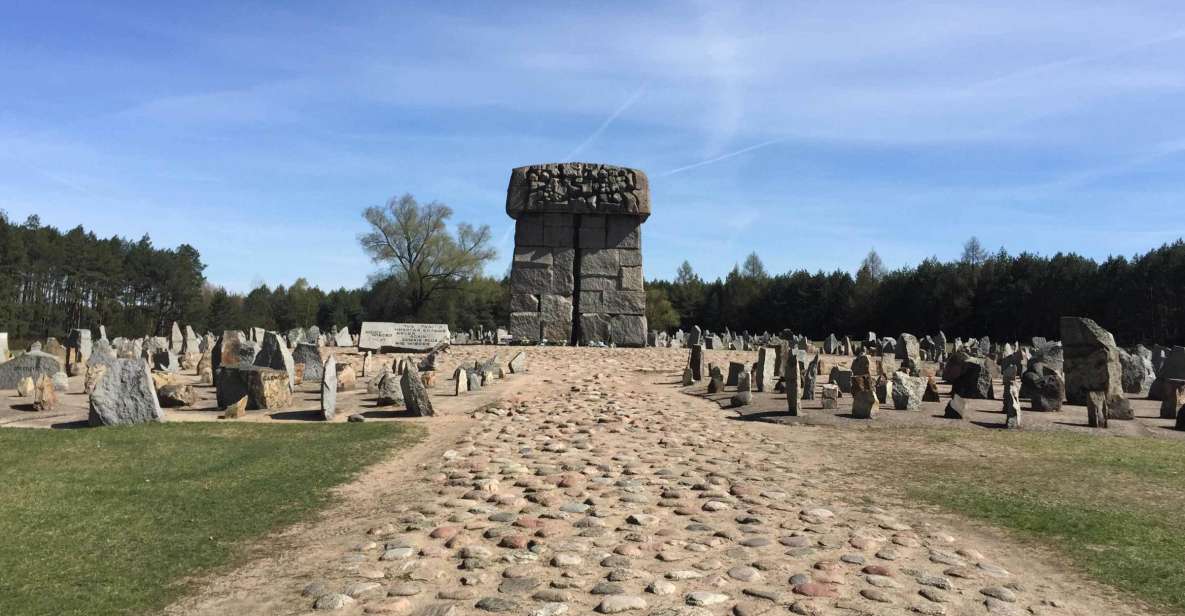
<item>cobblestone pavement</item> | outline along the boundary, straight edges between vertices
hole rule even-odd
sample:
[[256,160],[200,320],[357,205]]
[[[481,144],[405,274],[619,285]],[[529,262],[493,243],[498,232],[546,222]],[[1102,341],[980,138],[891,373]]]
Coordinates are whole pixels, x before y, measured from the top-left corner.
[[[343,491],[344,503],[320,520],[273,540],[271,552],[207,584],[198,594],[172,607],[171,613],[302,613],[450,615],[488,612],[545,616],[591,613],[686,614],[1000,614],[1077,615],[1145,613],[1050,559],[968,523],[872,498],[875,470],[856,472],[846,464],[841,431],[832,428],[792,427],[736,420],[731,412],[677,390],[683,352],[657,350],[531,349],[529,375],[516,375],[482,393],[492,402],[476,409],[455,399],[442,415],[427,422],[432,434],[424,443],[371,470]],[[471,361],[462,350],[452,361]]]

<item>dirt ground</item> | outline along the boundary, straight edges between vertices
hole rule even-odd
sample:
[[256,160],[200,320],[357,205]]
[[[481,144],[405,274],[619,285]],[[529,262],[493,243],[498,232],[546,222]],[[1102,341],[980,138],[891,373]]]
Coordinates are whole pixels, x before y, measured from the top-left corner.
[[[529,373],[513,376],[473,396],[440,396],[440,415],[416,421],[430,428],[427,440],[376,465],[340,491],[341,500],[313,522],[289,529],[252,547],[248,564],[196,581],[198,591],[168,609],[169,614],[414,614],[426,616],[492,612],[554,616],[566,613],[750,614],[947,614],[1120,615],[1152,613],[1144,605],[1088,580],[1051,556],[1014,542],[1000,532],[899,501],[869,471],[852,466],[854,448],[869,447],[830,425],[787,425],[751,420],[680,388],[678,376],[686,360],[686,350],[529,348]],[[884,411],[864,427],[899,421],[941,422],[930,409],[920,412]],[[490,347],[456,347],[443,364],[450,366],[492,353]],[[823,423],[852,426],[843,409],[825,414],[808,406],[805,414]],[[707,361],[755,360],[755,353],[708,351]],[[1052,429],[1077,429],[1075,409],[1058,414]],[[1157,436],[1156,423],[1137,420],[1107,432],[1138,426]],[[778,406],[780,396],[759,394],[756,406]],[[982,422],[1001,423],[986,402]]]
[[[84,389],[84,376],[70,377],[68,391],[59,395],[59,403],[53,412],[39,413],[33,409],[31,398],[19,398],[14,390],[0,391],[0,427],[70,428],[85,427],[88,413],[88,398]],[[322,356],[333,355],[338,363],[350,363],[358,378],[354,389],[338,391],[337,412],[333,422],[346,422],[351,414],[362,414],[369,421],[389,421],[404,417],[400,409],[378,406],[376,396],[366,392],[366,383],[376,375],[381,364],[394,365],[401,357],[413,357],[418,361],[422,354],[384,354],[372,356],[370,375],[362,377],[364,356],[353,348],[325,348]],[[429,391],[433,399],[455,397],[454,382],[451,377],[455,368],[463,363],[471,367],[474,360],[486,360],[498,352],[503,368],[517,350],[510,347],[458,346],[445,354],[439,366],[438,377]],[[320,413],[320,382],[304,382],[295,389],[292,406],[284,409],[246,411],[246,416],[234,421],[277,422],[322,421]],[[198,399],[189,407],[165,409],[166,421],[221,421],[222,412],[217,407],[215,386],[200,384],[195,370],[183,370],[176,375],[175,382],[192,386]]]

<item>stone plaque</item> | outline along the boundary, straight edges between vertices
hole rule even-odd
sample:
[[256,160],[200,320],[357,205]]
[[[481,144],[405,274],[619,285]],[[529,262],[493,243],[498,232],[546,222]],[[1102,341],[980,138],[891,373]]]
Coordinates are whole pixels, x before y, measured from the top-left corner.
[[358,347],[363,350],[373,350],[390,349],[402,351],[423,351],[428,350],[441,343],[449,342],[451,338],[448,326],[443,324],[396,323],[382,322],[363,322]]

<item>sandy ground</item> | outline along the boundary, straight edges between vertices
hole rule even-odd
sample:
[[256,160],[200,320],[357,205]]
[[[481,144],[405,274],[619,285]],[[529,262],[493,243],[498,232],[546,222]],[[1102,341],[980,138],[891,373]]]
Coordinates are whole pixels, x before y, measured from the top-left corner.
[[[24,427],[66,429],[86,426],[88,399],[84,389],[84,376],[70,377],[68,391],[59,395],[59,403],[52,412],[38,413],[33,408],[31,398],[18,397],[14,390],[0,391],[0,427]],[[377,406],[376,395],[367,393],[366,385],[378,371],[380,364],[393,365],[401,357],[412,357],[417,361],[423,355],[387,354],[373,356],[370,361],[370,375],[363,377],[363,356],[355,348],[327,348],[322,350],[325,357],[332,354],[339,363],[349,363],[355,370],[357,381],[354,389],[338,391],[337,412],[334,422],[346,422],[350,414],[363,414],[370,421],[389,421],[406,417],[399,409]],[[454,369],[463,363],[471,367],[474,360],[485,360],[498,353],[503,367],[520,348],[485,346],[459,346],[442,356],[438,378],[429,391],[433,399],[455,397],[454,383],[451,379]],[[235,421],[262,422],[289,422],[322,421],[320,413],[320,382],[306,382],[299,385],[294,393],[292,406],[284,409],[247,411],[246,416]],[[201,385],[194,369],[178,372],[174,382],[193,386],[197,399],[191,407],[165,409],[166,421],[221,421],[222,412],[217,408],[215,388],[211,385]]]
[[[439,398],[440,416],[415,421],[430,427],[427,440],[376,465],[341,490],[341,501],[315,520],[259,542],[244,566],[198,581],[199,591],[168,609],[169,614],[418,614],[423,616],[491,612],[552,616],[566,613],[749,614],[993,614],[1076,615],[1149,613],[1144,607],[1078,575],[1051,556],[1017,544],[996,531],[905,504],[884,491],[874,474],[849,463],[856,443],[836,427],[737,420],[739,415],[678,386],[686,351],[658,349],[528,349],[530,369],[471,396]],[[932,412],[885,411],[865,427],[897,420],[896,414],[929,423]],[[455,348],[444,365],[473,360],[491,348]],[[756,354],[708,351],[708,361],[753,360]],[[842,409],[824,421],[851,426]],[[1078,420],[1072,409],[1062,413],[1068,424]]]

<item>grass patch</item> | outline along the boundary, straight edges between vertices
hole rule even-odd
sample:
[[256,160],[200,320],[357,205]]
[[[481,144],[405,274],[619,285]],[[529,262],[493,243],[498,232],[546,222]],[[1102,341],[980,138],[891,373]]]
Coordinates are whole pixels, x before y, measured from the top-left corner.
[[419,438],[420,430],[392,423],[367,423],[336,426],[258,425],[247,423],[168,423],[133,427],[58,431],[21,429],[0,429],[0,605],[0,614],[137,614],[159,609],[187,591],[187,579],[231,564],[246,554],[244,542],[303,519],[329,501],[331,488],[347,481],[395,447],[406,446]]
[[[1185,447],[1177,441],[1083,435],[1070,433],[948,430],[916,431],[889,431],[893,446],[879,449],[880,468],[888,467],[905,486],[908,496],[1021,533],[1022,537],[1053,546],[1067,556],[1071,562],[1099,580],[1175,613],[1185,613],[1185,533],[1181,533],[1181,512],[1185,510]],[[893,458],[893,464],[884,465],[886,453]]]

